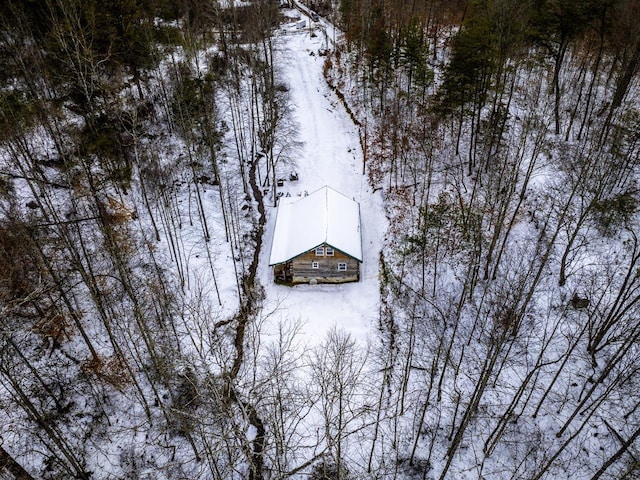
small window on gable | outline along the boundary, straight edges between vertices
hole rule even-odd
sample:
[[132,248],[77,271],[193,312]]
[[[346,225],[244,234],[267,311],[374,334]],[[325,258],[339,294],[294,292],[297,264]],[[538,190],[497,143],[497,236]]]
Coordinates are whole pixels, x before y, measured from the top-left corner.
[[334,249],[331,247],[327,246],[325,249],[325,255],[328,256],[334,256]]
[[338,271],[346,271],[347,269],[347,264],[342,262],[341,262],[339,263],[338,264],[338,268],[337,266]]
[[312,268],[314,269],[318,269],[319,267],[319,263],[314,261],[313,263],[312,261]]
[[316,256],[324,256],[324,247],[320,246],[315,249],[315,252]]

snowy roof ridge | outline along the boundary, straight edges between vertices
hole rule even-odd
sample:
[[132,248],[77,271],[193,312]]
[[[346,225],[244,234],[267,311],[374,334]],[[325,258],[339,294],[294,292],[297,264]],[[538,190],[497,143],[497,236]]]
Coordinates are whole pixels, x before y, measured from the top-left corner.
[[[328,202],[329,204],[328,196],[329,188],[326,184],[324,187],[320,187],[324,189],[325,199],[325,213],[326,217],[324,218],[328,219],[329,217],[329,209]],[[326,243],[328,238],[329,232],[329,220],[325,221],[325,241]]]
[[306,196],[296,199],[281,198],[279,203],[269,265],[283,263],[324,243],[362,262],[362,250],[360,234],[360,214],[359,203],[334,189],[326,185]]

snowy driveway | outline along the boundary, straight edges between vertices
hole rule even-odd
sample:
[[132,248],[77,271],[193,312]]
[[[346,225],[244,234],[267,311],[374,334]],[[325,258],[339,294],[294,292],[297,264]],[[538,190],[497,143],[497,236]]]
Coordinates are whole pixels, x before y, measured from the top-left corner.
[[316,28],[316,37],[312,37],[310,30],[297,30],[292,23],[276,38],[277,64],[283,81],[288,85],[299,134],[298,140],[304,143],[295,168],[299,176],[298,182],[286,182],[281,190],[293,196],[310,192],[327,185],[360,202],[362,229],[363,260],[360,282],[340,285],[299,285],[291,287],[274,284],[268,262],[276,210],[268,206],[264,245],[260,261],[259,278],[266,291],[264,310],[266,333],[274,332],[279,322],[300,321],[303,342],[310,346],[321,342],[325,333],[333,325],[350,333],[363,342],[373,330],[378,311],[379,286],[378,281],[378,259],[386,224],[380,193],[374,194],[362,172],[362,152],[359,142],[358,128],[354,125],[338,98],[327,86],[322,73],[325,57],[317,55],[326,45],[323,33]]

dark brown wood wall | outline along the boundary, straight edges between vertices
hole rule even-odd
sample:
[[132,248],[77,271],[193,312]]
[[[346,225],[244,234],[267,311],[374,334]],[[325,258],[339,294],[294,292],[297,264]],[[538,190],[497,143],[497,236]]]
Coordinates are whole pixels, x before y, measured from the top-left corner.
[[[335,250],[333,256],[316,256],[315,249],[298,256],[291,260],[293,277],[293,282],[307,282],[312,279],[317,279],[318,282],[359,281],[359,261],[339,251]],[[347,267],[346,271],[338,271],[338,263],[346,263]],[[318,262],[318,269],[312,268],[312,262]]]

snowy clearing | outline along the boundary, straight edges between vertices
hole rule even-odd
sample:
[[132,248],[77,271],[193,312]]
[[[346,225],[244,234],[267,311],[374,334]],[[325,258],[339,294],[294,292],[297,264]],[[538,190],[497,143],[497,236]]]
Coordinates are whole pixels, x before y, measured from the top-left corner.
[[[268,207],[264,247],[261,254],[259,280],[265,288],[266,298],[262,314],[268,317],[265,333],[273,332],[278,323],[288,319],[302,322],[303,343],[310,346],[318,343],[332,326],[343,329],[364,343],[377,317],[379,292],[378,260],[386,225],[381,195],[373,192],[362,172],[362,150],[358,142],[359,132],[337,97],[327,86],[322,73],[324,58],[317,53],[327,45],[322,34],[316,30],[297,31],[292,23],[278,39],[277,62],[281,65],[282,79],[289,87],[295,118],[299,126],[299,140],[305,144],[294,168],[300,179],[293,182],[287,181],[281,189],[285,195],[298,196],[327,185],[359,202],[361,211],[363,258],[360,283],[338,285],[300,285],[293,287],[275,285],[268,264],[276,212],[272,206]],[[316,37],[311,37],[311,32],[318,32]]]

